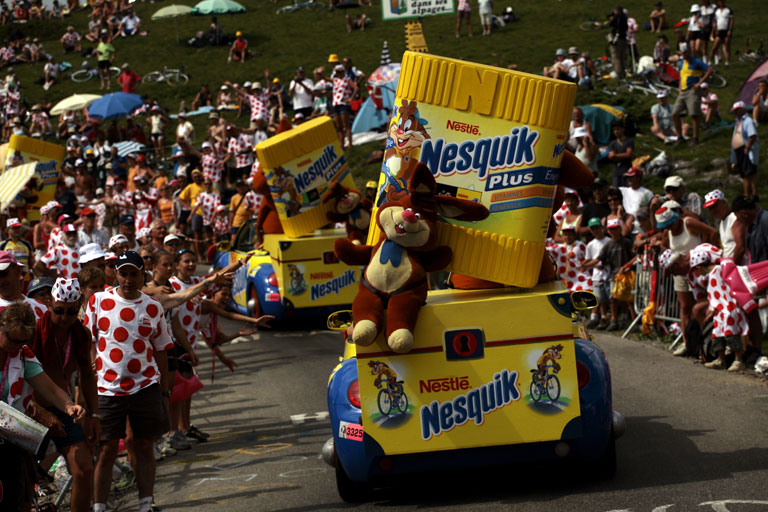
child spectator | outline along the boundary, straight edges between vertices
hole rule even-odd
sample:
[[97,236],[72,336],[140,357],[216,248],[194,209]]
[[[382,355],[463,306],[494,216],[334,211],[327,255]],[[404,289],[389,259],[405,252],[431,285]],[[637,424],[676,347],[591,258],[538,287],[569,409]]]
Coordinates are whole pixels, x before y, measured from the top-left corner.
[[708,87],[708,84],[705,82],[700,83],[701,95],[701,111],[704,118],[704,123],[707,124],[721,120],[717,93],[712,92]]
[[592,281],[584,271],[582,266],[585,260],[586,248],[586,244],[576,239],[576,229],[574,225],[564,225],[562,230],[564,242],[552,246],[548,249],[557,266],[556,272],[559,277],[566,285],[570,291],[589,290],[592,288]]
[[722,277],[719,257],[701,245],[693,249],[690,254],[690,265],[699,276],[708,276],[707,293],[709,308],[708,317],[714,317],[712,334],[713,338],[712,349],[717,355],[717,359],[705,364],[706,368],[717,369],[722,369],[726,367],[725,356],[730,353],[734,354],[735,358],[728,371],[733,372],[742,371],[746,367],[742,361],[742,345],[741,336],[749,335],[749,327],[745,314],[735,299],[731,297],[729,284]]
[[472,27],[470,19],[471,15],[471,6],[469,0],[458,0],[457,13],[456,38],[460,38],[460,34],[462,19],[466,20],[465,24],[466,24],[468,31],[469,36],[472,37]]
[[229,219],[229,213],[226,206],[220,204],[216,209],[216,211],[213,222],[213,228],[216,241],[230,240],[231,229]]
[[[591,276],[592,284],[592,289],[598,298],[599,310],[594,310],[587,327],[592,328],[604,329],[608,326],[609,318],[608,309],[610,301],[611,293],[609,286],[609,275],[601,262],[592,267],[592,272]],[[588,223],[588,227],[593,239],[587,244],[585,254],[585,260],[588,261],[598,257],[603,247],[610,240],[605,235],[605,230],[599,217],[592,217]],[[582,265],[582,269],[587,268]]]
[[661,1],[658,1],[649,16],[650,20],[650,28],[651,32],[660,33],[662,29],[666,29],[668,25],[667,20],[667,14],[665,9]]
[[598,263],[602,263],[608,274],[608,286],[612,294],[610,305],[611,313],[611,320],[607,328],[610,332],[620,329],[619,318],[620,309],[624,309],[631,315],[630,305],[617,299],[613,296],[616,290],[616,278],[618,274],[628,272],[629,268],[624,266],[633,259],[631,240],[623,236],[620,221],[614,218],[607,221],[607,227],[610,239],[602,248],[598,256],[583,263],[582,268],[595,267]]

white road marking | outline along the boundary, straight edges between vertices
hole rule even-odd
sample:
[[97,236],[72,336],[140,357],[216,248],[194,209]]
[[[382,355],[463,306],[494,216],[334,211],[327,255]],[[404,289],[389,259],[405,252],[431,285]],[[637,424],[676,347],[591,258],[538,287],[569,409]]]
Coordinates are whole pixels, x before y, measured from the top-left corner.
[[323,411],[321,412],[316,412],[313,414],[305,414],[305,413],[293,415],[290,416],[291,422],[295,425],[302,424],[309,420],[322,421],[328,419],[329,415],[329,411]]

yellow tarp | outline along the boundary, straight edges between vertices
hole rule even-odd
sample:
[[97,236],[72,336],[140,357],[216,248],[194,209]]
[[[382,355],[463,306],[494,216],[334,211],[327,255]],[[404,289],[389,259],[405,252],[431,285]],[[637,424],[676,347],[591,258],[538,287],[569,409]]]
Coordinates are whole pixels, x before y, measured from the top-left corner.
[[0,176],[0,209],[4,209],[14,200],[17,195],[24,187],[29,180],[35,173],[36,163],[29,163],[7,169]]

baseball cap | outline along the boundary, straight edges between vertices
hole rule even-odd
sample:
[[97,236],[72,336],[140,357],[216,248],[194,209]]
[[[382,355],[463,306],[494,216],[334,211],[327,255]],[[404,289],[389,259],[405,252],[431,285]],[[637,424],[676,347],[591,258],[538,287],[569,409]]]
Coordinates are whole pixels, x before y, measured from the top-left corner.
[[673,200],[667,200],[661,205],[671,209],[681,208],[682,206],[677,201]]
[[577,47],[573,46],[569,48],[568,53],[570,55],[574,54],[578,54],[579,53]]
[[247,81],[243,83],[243,87],[247,89],[251,87],[252,85],[253,84],[249,81]]
[[175,241],[181,242],[181,240],[177,235],[173,234],[169,234],[164,238],[163,242],[164,244],[168,244]]
[[708,83],[706,82],[701,82],[699,85],[700,88],[703,89],[708,89]]
[[83,264],[97,259],[104,258],[106,254],[98,243],[89,243],[81,247],[79,251],[79,263]]
[[137,161],[140,162],[145,162],[146,158],[144,154],[139,154],[137,157]]
[[65,224],[62,228],[62,232],[67,233],[76,233],[77,229],[74,224]]
[[31,296],[38,292],[47,288],[53,288],[55,281],[53,278],[45,277],[40,277],[32,280],[28,288],[27,295]]
[[218,212],[226,211],[227,209],[227,207],[223,205],[218,205],[215,211]]
[[257,81],[256,81],[251,84],[251,89],[253,90],[262,88],[262,86],[261,82]]
[[8,251],[0,251],[0,271],[6,270],[12,264],[21,266],[12,254]]
[[632,166],[624,175],[629,177],[636,176],[642,176],[642,170],[638,167]]
[[690,11],[691,13],[698,12],[700,9],[698,5],[699,4],[693,4],[690,9]]
[[76,167],[80,166],[85,165],[85,161],[83,159],[77,158],[75,162],[75,167]]
[[724,193],[720,189],[715,189],[706,194],[704,199],[705,201],[703,205],[704,208],[708,208],[713,206],[720,200],[725,200],[726,198]]
[[302,66],[298,66],[297,68],[297,72],[304,72],[305,70],[306,69]]
[[151,236],[151,230],[148,228],[144,227],[144,228],[139,229],[137,236],[139,239]]
[[571,224],[566,224],[561,227],[561,231],[563,232],[568,231],[575,231],[576,228],[575,225]]
[[7,221],[7,228],[19,227],[23,225],[22,224],[18,218],[9,218]]
[[329,63],[338,63],[340,59],[339,58],[338,54],[330,54],[328,60]]
[[202,148],[204,149],[208,148],[208,149],[212,148],[212,145],[207,141],[206,141],[202,143]]
[[657,98],[665,98],[668,96],[666,91],[664,90],[660,90],[656,95]]
[[334,71],[344,71],[344,66],[340,64],[336,64],[338,65],[334,66]]
[[376,181],[372,180],[371,180],[366,183],[366,188],[377,188],[378,185]]
[[700,244],[690,251],[689,256],[689,263],[692,268],[705,263],[717,263],[722,256],[722,252],[719,248],[707,243]]
[[103,195],[105,192],[103,188],[97,188],[95,192],[95,194],[96,196]]
[[60,278],[62,277],[56,279],[51,291],[52,296],[54,301],[70,303],[76,302],[81,296],[81,291],[78,279]]
[[198,174],[202,174],[200,170],[196,168],[191,171],[192,176],[193,175]]
[[560,48],[559,47],[556,51],[556,56],[566,56],[566,53],[564,49]]
[[673,224],[679,219],[679,215],[668,205],[669,201],[656,210],[655,215],[656,222],[657,228],[661,229],[665,229]]
[[[135,223],[135,219],[133,215],[124,215],[119,218],[119,225],[132,225]],[[127,238],[126,241],[127,243]]]
[[129,251],[124,252],[118,256],[115,266],[116,269],[120,269],[124,266],[133,266],[139,270],[144,270],[144,264],[143,260],[139,254],[135,251]]
[[612,218],[607,221],[607,228],[619,228],[620,226],[620,222],[618,218]]
[[735,111],[739,109],[746,109],[746,104],[742,101],[739,100],[734,103],[731,108],[730,111]]
[[[96,213],[93,209],[89,207],[84,207],[81,212],[81,216],[85,216],[92,215]],[[103,194],[103,189],[102,192]]]
[[601,219],[598,217],[594,217],[588,220],[588,227],[592,228],[590,227],[602,226]]
[[671,176],[667,177],[664,184],[664,188],[671,187],[677,188],[683,186],[684,184],[682,177],[678,176]]

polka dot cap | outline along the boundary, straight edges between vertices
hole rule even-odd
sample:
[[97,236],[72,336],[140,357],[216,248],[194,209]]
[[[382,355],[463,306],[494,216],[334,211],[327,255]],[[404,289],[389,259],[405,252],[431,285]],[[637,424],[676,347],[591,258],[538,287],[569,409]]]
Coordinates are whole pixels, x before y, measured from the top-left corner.
[[57,278],[51,292],[54,301],[71,303],[72,302],[76,302],[81,296],[81,292],[79,283],[77,279]]
[[717,264],[722,256],[722,251],[718,248],[710,244],[706,243],[705,244],[701,244],[694,248],[690,253],[690,266],[695,267],[704,263],[710,263]]
[[668,270],[669,268],[674,262],[677,258],[678,255],[671,249],[666,249],[659,257],[659,264],[664,270]]

